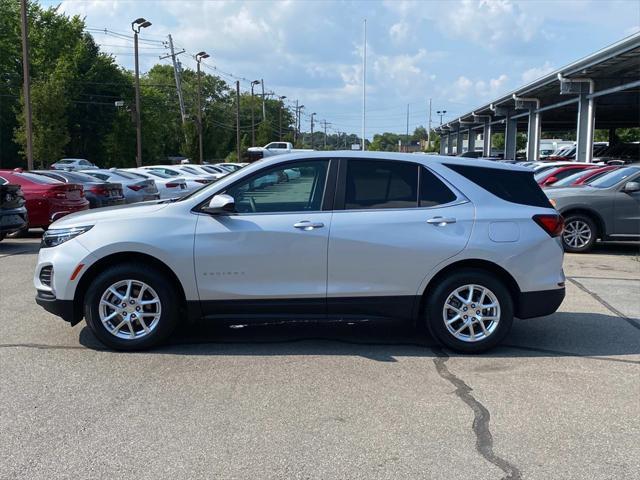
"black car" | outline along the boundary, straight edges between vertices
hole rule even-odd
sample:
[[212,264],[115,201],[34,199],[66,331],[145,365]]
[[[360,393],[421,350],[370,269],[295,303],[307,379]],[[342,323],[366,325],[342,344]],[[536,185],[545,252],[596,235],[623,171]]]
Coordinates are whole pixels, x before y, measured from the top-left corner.
[[28,223],[28,219],[24,196],[20,185],[10,184],[4,179],[0,177],[0,242],[8,234],[16,232],[25,228]]
[[125,204],[125,199],[121,183],[105,182],[83,173],[58,170],[35,170],[30,173],[42,175],[67,183],[83,184],[85,196],[90,204],[90,208],[95,208]]

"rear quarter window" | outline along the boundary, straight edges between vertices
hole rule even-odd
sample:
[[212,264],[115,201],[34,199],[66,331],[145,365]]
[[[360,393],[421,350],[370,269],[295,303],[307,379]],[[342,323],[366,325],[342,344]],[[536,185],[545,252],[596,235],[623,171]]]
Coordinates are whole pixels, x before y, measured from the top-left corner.
[[518,204],[537,207],[552,208],[550,203],[547,197],[537,183],[534,178],[533,172],[470,166],[464,165],[445,164],[446,167],[461,175],[492,194],[506,201]]

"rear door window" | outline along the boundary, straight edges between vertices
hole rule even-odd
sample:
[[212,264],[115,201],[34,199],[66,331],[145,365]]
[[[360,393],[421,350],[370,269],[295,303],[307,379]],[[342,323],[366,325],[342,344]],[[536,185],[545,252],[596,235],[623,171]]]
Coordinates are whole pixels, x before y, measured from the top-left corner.
[[376,209],[399,208],[410,208],[418,206],[418,165],[406,162],[379,160],[368,160],[350,159],[347,163],[344,209]]
[[441,180],[434,174],[424,167],[421,167],[419,180],[420,186],[420,192],[419,207],[432,207],[449,203],[454,202],[457,198],[456,194]]

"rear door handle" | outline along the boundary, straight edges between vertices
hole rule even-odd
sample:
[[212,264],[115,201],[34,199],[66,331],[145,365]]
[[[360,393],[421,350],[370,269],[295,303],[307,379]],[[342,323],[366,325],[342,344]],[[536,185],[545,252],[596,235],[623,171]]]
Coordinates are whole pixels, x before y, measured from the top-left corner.
[[432,224],[438,226],[444,226],[448,224],[451,224],[456,223],[456,219],[454,218],[445,217],[441,217],[437,216],[439,217],[434,217],[427,220],[427,224]]
[[309,231],[315,229],[324,227],[324,223],[307,221],[305,220],[306,221],[301,221],[294,224],[294,228],[301,229],[307,231]]

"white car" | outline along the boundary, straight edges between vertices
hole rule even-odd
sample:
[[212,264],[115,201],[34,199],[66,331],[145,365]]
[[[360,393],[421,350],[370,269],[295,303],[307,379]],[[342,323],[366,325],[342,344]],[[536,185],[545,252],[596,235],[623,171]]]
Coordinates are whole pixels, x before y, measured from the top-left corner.
[[209,184],[215,181],[212,175],[209,174],[205,175],[196,173],[196,174],[177,168],[177,166],[171,166],[158,165],[154,166],[146,166],[140,167],[144,170],[148,170],[159,171],[171,177],[180,177],[185,179],[185,180],[197,183],[201,186]]
[[64,158],[52,164],[50,168],[56,170],[73,170],[75,171],[93,169],[98,169],[99,167],[85,159],[68,158]]
[[[563,220],[533,178],[532,170],[512,165],[473,159],[361,151],[357,152],[310,152],[270,158],[253,164],[181,199],[150,202],[122,209],[117,207],[70,215],[53,223],[43,237],[34,277],[37,303],[74,325],[84,318],[97,339],[111,348],[125,350],[147,349],[169,338],[179,322],[205,317],[208,321],[265,322],[272,320],[357,321],[383,318],[426,324],[434,338],[448,347],[466,353],[478,353],[499,344],[509,332],[514,319],[548,315],[556,311],[566,294],[561,236]],[[301,177],[286,181],[287,169],[299,170]],[[279,179],[274,183],[258,181],[265,177]]]
[[182,172],[197,176],[198,175],[215,179],[213,180],[218,180],[228,174],[228,172],[220,169],[208,169],[203,166],[191,164],[183,164],[181,165],[176,165],[174,168]]
[[242,168],[249,164],[243,163],[231,163],[228,162],[224,163],[219,163],[212,165],[216,167],[222,168],[232,173]]
[[202,185],[195,186],[190,189],[187,186],[187,182],[182,178],[172,177],[164,173],[159,171],[139,169],[137,168],[129,168],[124,170],[142,178],[150,179],[154,181],[160,195],[160,199],[174,198],[184,196]]

